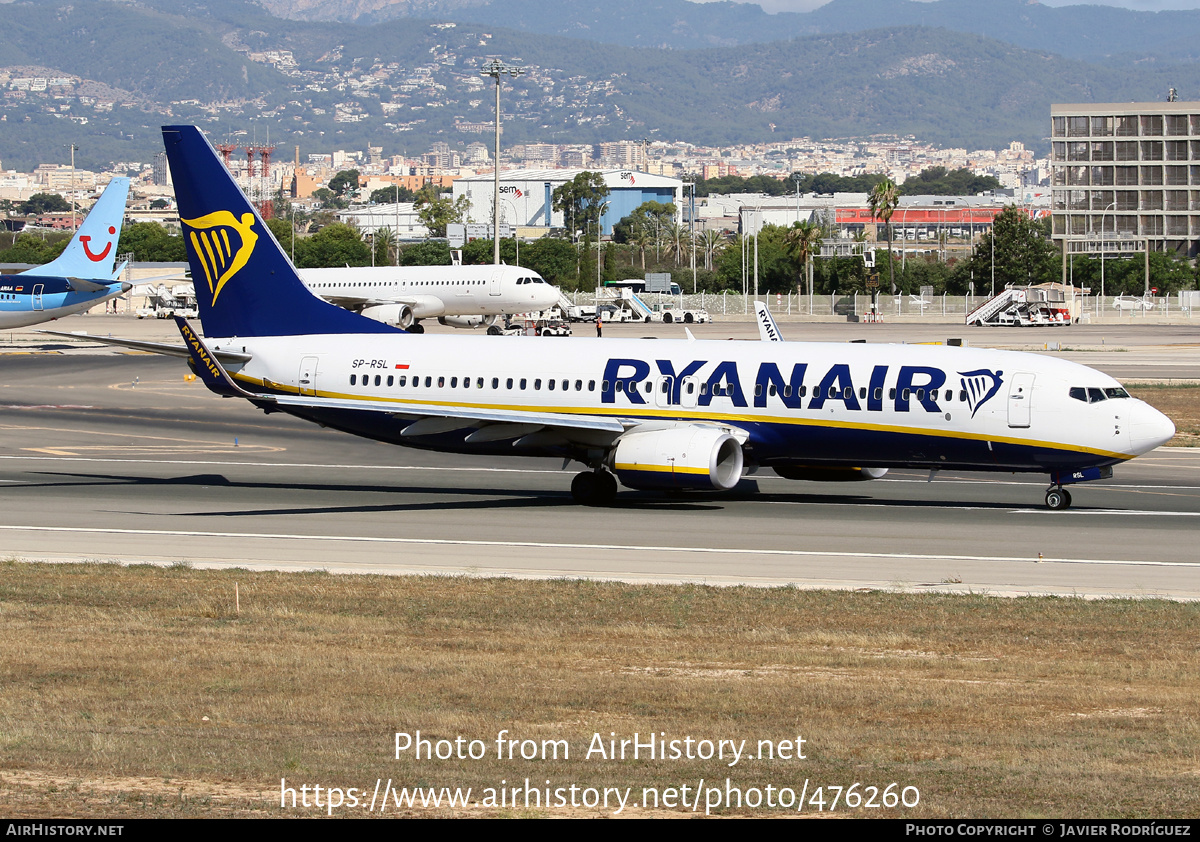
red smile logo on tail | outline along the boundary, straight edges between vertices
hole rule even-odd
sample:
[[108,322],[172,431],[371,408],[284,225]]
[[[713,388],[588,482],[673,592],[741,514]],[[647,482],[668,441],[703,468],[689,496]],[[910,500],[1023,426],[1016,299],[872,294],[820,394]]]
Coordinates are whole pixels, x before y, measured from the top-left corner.
[[[113,244],[111,240],[107,243],[102,251],[95,255],[90,249],[89,244],[92,238],[90,235],[82,235],[79,239],[85,254],[88,259],[94,262],[98,262],[106,258],[110,251]],[[108,230],[109,236],[116,233],[115,227],[109,226]]]

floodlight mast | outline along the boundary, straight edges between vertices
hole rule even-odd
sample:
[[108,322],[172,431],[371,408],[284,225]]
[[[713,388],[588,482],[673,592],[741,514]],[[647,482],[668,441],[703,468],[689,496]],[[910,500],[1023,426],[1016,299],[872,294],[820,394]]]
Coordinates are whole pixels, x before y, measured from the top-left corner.
[[488,76],[494,78],[496,82],[495,101],[495,161],[493,217],[494,265],[500,265],[499,224],[500,137],[500,99],[501,77],[506,74],[515,77],[525,73],[525,68],[506,64],[498,59],[494,59],[485,63],[481,71],[481,76]]

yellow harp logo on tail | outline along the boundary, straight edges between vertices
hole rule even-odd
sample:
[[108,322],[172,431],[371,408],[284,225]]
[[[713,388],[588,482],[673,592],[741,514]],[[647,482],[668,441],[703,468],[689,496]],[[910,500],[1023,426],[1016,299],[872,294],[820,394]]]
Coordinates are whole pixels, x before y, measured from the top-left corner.
[[254,216],[250,213],[243,214],[239,222],[230,211],[217,211],[198,218],[181,220],[188,227],[191,245],[203,268],[214,307],[222,289],[229,279],[245,266],[253,252],[258,236],[253,231]]

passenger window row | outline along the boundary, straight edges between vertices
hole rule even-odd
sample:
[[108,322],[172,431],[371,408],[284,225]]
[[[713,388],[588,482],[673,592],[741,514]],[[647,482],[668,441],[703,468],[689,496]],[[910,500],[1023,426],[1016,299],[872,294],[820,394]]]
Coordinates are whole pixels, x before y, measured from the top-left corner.
[[[350,374],[349,385],[409,388],[441,388],[484,389],[489,384],[486,378],[480,377],[430,376],[421,377],[404,375],[365,375]],[[533,378],[531,390],[565,391],[585,392],[584,380]],[[1086,389],[1073,387],[1070,393],[1072,397],[1085,402],[1096,402],[1109,397],[1129,397],[1123,389]],[[494,378],[490,378],[490,388],[523,391],[530,388],[530,378]],[[826,398],[850,400],[854,398],[854,388],[829,386]],[[954,389],[928,390],[929,400],[954,401]],[[914,397],[919,401],[926,400],[926,388],[902,389],[901,399],[907,401]],[[721,383],[712,385],[712,396],[730,396],[732,389],[728,384]],[[689,379],[685,383],[686,394],[694,394],[697,383]],[[642,391],[650,395],[654,387],[651,380],[642,381]],[[794,388],[789,383],[781,390],[783,397],[792,398]],[[808,387],[803,385],[794,390],[797,397],[807,397]],[[873,400],[883,400],[883,387],[873,389]],[[699,393],[706,396],[709,392],[708,383],[702,381],[699,385]],[[596,391],[597,380],[587,380],[586,392]],[[618,392],[627,390],[624,381],[618,380],[613,384]],[[771,383],[768,387],[768,395],[775,396],[781,392]],[[670,382],[663,380],[661,385],[663,394],[669,394]],[[609,392],[610,381],[601,381],[600,392]],[[858,398],[866,400],[867,387],[859,387]],[[892,387],[888,392],[888,400],[896,400],[897,390]],[[957,398],[961,402],[967,401],[967,392],[962,390]],[[762,396],[762,384],[756,384],[754,394]],[[637,391],[637,384],[629,384],[628,391]]]
[[[440,388],[485,389],[488,381],[483,377],[477,377],[473,380],[469,377],[425,376],[423,382],[420,376],[400,375],[363,375],[351,374],[349,380],[350,386],[381,386],[418,389],[423,388]],[[532,390],[542,390],[544,384],[547,391],[573,391],[581,392],[585,390],[584,381],[580,379],[550,379],[534,378],[532,382]],[[507,389],[527,390],[531,381],[527,378],[505,378],[501,387],[502,379],[494,376],[490,381],[490,388],[494,390]],[[586,391],[592,392],[596,391],[596,380],[587,380]]]

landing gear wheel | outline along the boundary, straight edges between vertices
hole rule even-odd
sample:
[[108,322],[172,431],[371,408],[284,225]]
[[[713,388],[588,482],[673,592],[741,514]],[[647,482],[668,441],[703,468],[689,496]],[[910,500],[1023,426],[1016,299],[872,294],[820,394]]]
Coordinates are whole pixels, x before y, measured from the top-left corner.
[[498,336],[503,334],[503,329],[498,325],[494,324],[487,327],[487,335]]
[[574,500],[581,505],[590,506],[603,506],[610,505],[615,498],[617,491],[617,484],[615,478],[609,473],[605,471],[586,471],[575,476],[572,482],[571,490]]
[[419,323],[414,323],[407,328],[407,332],[414,334],[423,334],[425,331],[424,327]]
[[1045,501],[1047,508],[1054,510],[1063,510],[1069,508],[1072,501],[1070,493],[1064,489],[1060,488],[1051,488],[1046,493]]

